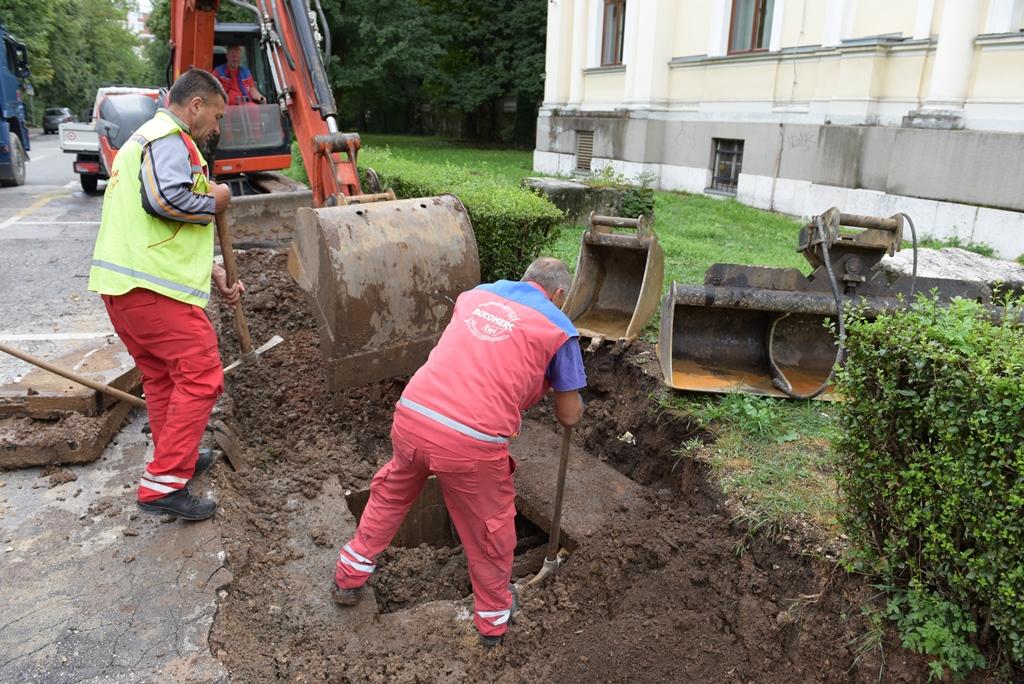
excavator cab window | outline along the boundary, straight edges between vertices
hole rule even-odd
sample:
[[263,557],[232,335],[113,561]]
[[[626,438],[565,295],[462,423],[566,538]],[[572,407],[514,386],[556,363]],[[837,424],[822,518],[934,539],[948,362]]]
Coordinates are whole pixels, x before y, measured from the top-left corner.
[[[215,44],[213,52],[213,70],[220,77],[227,77],[232,86],[229,90],[229,103],[221,123],[221,133],[217,155],[218,160],[261,157],[288,154],[290,150],[290,133],[287,122],[277,103],[277,95],[266,58],[259,44],[259,29],[255,24],[219,23],[215,29]],[[231,46],[242,46],[241,65],[253,79],[242,82],[238,75],[241,70],[228,69],[228,51]],[[263,104],[255,102],[255,94],[250,92],[252,85],[265,100]],[[255,170],[248,163],[243,170]]]

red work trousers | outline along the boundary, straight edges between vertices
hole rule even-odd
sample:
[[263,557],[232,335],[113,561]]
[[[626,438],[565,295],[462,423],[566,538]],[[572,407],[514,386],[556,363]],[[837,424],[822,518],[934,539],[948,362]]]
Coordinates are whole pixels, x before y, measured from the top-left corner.
[[155,500],[184,487],[193,475],[200,442],[214,404],[223,390],[223,374],[215,332],[204,310],[145,289],[137,288],[118,296],[102,295],[108,314],[114,328],[141,372],[154,448],[154,457],[139,480],[138,499],[145,502]]
[[407,414],[403,409],[398,409],[392,428],[393,457],[372,479],[370,496],[355,535],[340,551],[334,579],[340,588],[355,588],[363,585],[375,569],[376,556],[389,545],[408,511],[419,495],[428,476],[436,474],[448,510],[465,551],[474,597],[474,624],[484,636],[497,636],[507,632],[512,604],[509,584],[516,541],[513,473],[516,466],[505,445],[482,447],[471,438],[455,434],[450,429]]

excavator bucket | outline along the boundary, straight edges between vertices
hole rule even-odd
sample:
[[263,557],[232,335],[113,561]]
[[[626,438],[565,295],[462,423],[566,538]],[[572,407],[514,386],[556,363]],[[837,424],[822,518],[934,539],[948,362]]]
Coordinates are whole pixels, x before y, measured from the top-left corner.
[[715,263],[707,270],[703,286],[673,283],[663,302],[657,351],[665,383],[674,388],[693,391],[727,393],[737,392],[795,398],[840,399],[830,385],[833,366],[842,361],[837,338],[837,303],[845,314],[855,308],[870,318],[905,306],[915,292],[935,292],[942,301],[962,296],[984,303],[990,302],[990,291],[984,284],[947,279],[902,276],[892,279],[876,266],[885,254],[892,254],[902,243],[903,215],[884,218],[843,214],[833,207],[801,229],[799,250],[816,270],[806,277],[799,270]]
[[466,209],[454,194],[395,201],[389,192],[378,195],[347,198],[347,206],[299,209],[289,260],[289,271],[308,296],[318,321],[321,345],[331,391],[413,373],[424,362],[450,318],[457,295],[479,283],[480,271],[476,241]]
[[[599,339],[633,341],[656,313],[664,277],[664,256],[657,238],[644,215],[634,219],[596,215],[592,212],[587,230],[583,234],[575,276],[562,310],[573,322],[581,336]],[[613,229],[627,229],[629,233],[613,232]]]

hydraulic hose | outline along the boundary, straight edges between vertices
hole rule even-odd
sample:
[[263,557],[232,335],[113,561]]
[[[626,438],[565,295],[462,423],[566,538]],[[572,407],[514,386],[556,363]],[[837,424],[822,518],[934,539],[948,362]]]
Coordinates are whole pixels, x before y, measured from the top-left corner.
[[813,399],[825,391],[833,379],[837,367],[842,363],[845,353],[845,341],[846,337],[842,299],[838,284],[832,267],[829,250],[830,246],[830,240],[820,216],[816,216],[814,220],[817,233],[822,245],[822,252],[823,260],[835,300],[838,326],[838,342],[836,356],[827,377],[816,389],[809,393],[799,393],[794,391],[791,384],[775,363],[773,349],[775,330],[777,324],[791,314],[787,313],[773,320],[769,333],[768,346],[768,360],[772,376],[773,385],[788,396],[795,399]]
[[912,301],[916,290],[916,282],[918,267],[918,244],[915,226],[911,218],[908,214],[900,212],[896,215],[904,217],[907,221],[911,231],[913,256],[912,275],[909,299]]
[[[801,394],[794,391],[791,384],[774,361],[773,344],[776,325],[791,314],[787,313],[774,320],[769,331],[768,350],[768,360],[772,376],[773,385],[788,396],[795,399],[812,399],[823,393],[833,379],[837,367],[842,364],[845,356],[845,343],[846,337],[842,299],[837,282],[832,268],[829,249],[830,243],[820,216],[815,216],[815,225],[819,240],[821,240],[823,260],[836,303],[838,331],[838,344],[835,360],[826,379],[818,388],[808,394]],[[913,299],[916,289],[916,282],[918,267],[918,244],[915,225],[909,215],[901,212],[896,215],[906,219],[911,231],[913,256],[909,306]]]
[[323,60],[325,69],[329,66],[331,58],[331,34],[329,26],[321,5],[321,0],[315,0],[316,9],[323,31],[325,42],[324,41]]

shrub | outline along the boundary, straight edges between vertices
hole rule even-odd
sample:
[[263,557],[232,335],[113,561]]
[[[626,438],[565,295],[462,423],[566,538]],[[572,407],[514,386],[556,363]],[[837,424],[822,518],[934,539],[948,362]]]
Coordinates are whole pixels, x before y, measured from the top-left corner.
[[982,305],[960,299],[945,307],[921,296],[910,308],[869,321],[854,314],[849,324],[848,360],[837,381],[846,400],[840,409],[840,431],[835,443],[840,487],[845,496],[845,524],[867,570],[878,574],[893,591],[888,612],[899,622],[905,646],[936,656],[935,675],[947,667],[959,677],[982,662],[981,650],[1020,667],[1024,660],[1024,425],[1024,330],[1009,323],[1020,314],[1015,307],[1002,323],[992,323]]
[[647,171],[636,176],[637,185],[629,185],[624,188],[620,211],[621,216],[634,218],[643,214],[653,220],[654,216],[654,193],[651,186],[655,178],[654,174]]
[[548,200],[504,179],[498,178],[478,168],[405,159],[378,151],[373,157],[372,166],[379,174],[382,186],[392,188],[400,199],[450,193],[457,195],[468,211],[476,237],[480,256],[482,277],[486,282],[502,278],[518,279],[532,260],[536,258],[552,234],[552,229],[564,220],[561,212]]

